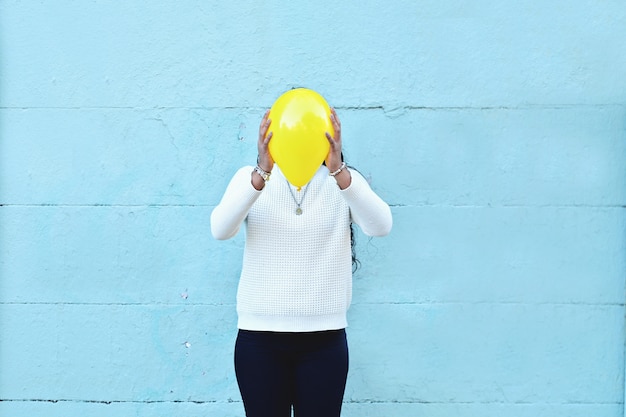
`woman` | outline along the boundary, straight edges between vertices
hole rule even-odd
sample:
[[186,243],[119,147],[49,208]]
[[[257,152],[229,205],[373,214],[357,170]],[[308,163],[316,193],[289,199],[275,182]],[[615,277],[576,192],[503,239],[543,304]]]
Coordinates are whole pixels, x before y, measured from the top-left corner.
[[345,331],[347,326],[346,315],[351,300],[352,286],[352,267],[351,224],[356,223],[368,236],[385,236],[393,226],[390,207],[372,191],[367,182],[358,172],[348,168],[342,158],[341,125],[335,110],[331,109],[331,121],[335,132],[334,137],[326,133],[330,146],[329,154],[312,179],[300,190],[290,184],[273,161],[267,147],[271,139],[269,111],[265,113],[259,130],[257,166],[246,166],[238,170],[229,184],[221,201],[211,214],[211,230],[215,239],[229,239],[237,234],[243,222],[246,226],[246,241],[237,298],[238,325],[239,331],[235,347],[235,370],[247,417],[289,417],[293,408],[298,417],[339,417],[346,383],[348,368],[348,350]]

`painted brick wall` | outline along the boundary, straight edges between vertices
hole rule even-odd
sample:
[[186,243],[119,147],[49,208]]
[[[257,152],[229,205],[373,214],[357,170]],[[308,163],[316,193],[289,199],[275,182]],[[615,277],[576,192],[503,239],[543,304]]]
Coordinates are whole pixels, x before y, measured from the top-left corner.
[[235,295],[243,241],[241,235],[227,243],[211,240],[208,218],[235,169],[256,159],[255,138],[261,115],[280,93],[296,85],[320,91],[340,112],[347,158],[371,180],[373,188],[392,205],[395,227],[386,239],[357,237],[362,268],[355,276],[354,304],[350,312],[351,371],[345,399],[344,416],[603,417],[624,417],[624,303],[626,256],[626,6],[623,1],[433,1],[289,2],[0,0],[0,416],[242,416],[243,412],[231,362],[235,328]]

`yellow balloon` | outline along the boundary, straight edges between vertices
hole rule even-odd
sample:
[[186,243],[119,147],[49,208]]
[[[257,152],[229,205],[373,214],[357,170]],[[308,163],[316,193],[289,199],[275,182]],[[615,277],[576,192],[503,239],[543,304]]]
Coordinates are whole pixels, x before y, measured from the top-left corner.
[[325,135],[327,132],[334,136],[334,131],[330,118],[330,107],[321,95],[311,89],[299,88],[285,92],[277,99],[270,110],[271,124],[269,130],[274,133],[268,145],[270,154],[289,182],[297,187],[301,187],[309,182],[329,153],[330,145]]

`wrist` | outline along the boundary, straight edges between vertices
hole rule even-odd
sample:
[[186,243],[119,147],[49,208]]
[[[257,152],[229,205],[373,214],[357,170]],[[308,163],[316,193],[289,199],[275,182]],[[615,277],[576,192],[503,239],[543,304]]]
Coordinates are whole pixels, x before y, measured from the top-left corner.
[[345,162],[342,162],[340,166],[336,169],[335,170],[331,170],[329,166],[329,176],[335,177],[339,174],[346,169],[347,166]]
[[262,176],[255,170],[253,170],[251,174],[251,183],[254,189],[258,190],[256,191],[261,191],[265,186],[266,182]]
[[269,172],[265,170],[259,165],[256,165],[253,170],[253,174],[255,173],[262,178],[264,182],[266,182],[270,180],[271,172]]
[[261,161],[261,160],[260,156],[257,156],[257,166],[263,171],[268,173],[272,173],[271,172],[273,168],[273,162],[271,161]]
[[347,169],[343,169],[337,174],[333,177],[335,180],[338,186],[341,190],[343,190],[347,188],[351,185],[352,179],[351,172]]

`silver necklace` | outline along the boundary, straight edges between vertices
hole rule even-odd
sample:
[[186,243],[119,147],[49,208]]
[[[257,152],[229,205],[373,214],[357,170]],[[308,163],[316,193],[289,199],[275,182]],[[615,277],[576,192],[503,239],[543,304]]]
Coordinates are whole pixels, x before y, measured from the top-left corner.
[[303,212],[301,206],[305,197],[306,193],[308,190],[308,184],[305,188],[302,195],[300,202],[297,201],[296,196],[295,196],[291,186],[287,180],[286,180],[288,188],[293,199],[296,204],[297,208],[296,207],[295,214],[300,216]]

